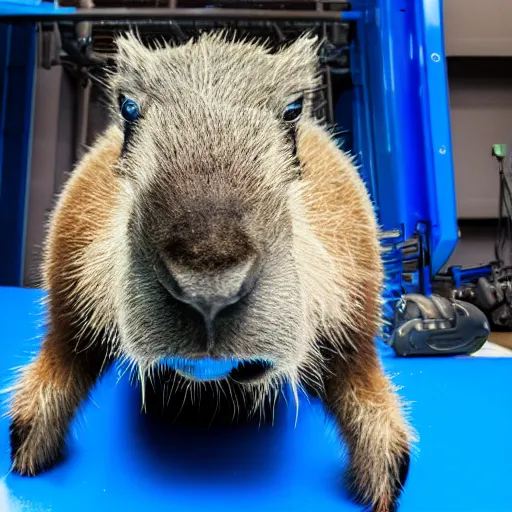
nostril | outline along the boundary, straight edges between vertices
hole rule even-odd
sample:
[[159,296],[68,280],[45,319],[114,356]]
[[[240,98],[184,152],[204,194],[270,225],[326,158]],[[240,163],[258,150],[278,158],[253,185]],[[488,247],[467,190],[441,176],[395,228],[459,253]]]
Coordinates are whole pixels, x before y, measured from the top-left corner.
[[202,298],[191,298],[183,295],[179,300],[191,306],[203,316],[207,323],[212,323],[218,314],[230,306],[235,305],[241,298],[240,294],[229,297],[217,297],[207,301]]
[[259,265],[258,258],[252,257],[241,263],[224,268],[220,268],[214,271],[210,270],[201,272],[194,268],[178,263],[163,254],[154,268],[159,281],[174,299],[190,307],[196,311],[203,317],[206,330],[206,348],[209,352],[215,346],[216,336],[214,325],[214,321],[219,312],[235,304],[252,291],[257,279]]
[[169,293],[171,296],[180,301],[183,302],[186,296],[186,295],[176,280],[171,271],[170,273],[167,266],[165,263],[164,259],[159,259],[154,267],[156,275],[158,280]]

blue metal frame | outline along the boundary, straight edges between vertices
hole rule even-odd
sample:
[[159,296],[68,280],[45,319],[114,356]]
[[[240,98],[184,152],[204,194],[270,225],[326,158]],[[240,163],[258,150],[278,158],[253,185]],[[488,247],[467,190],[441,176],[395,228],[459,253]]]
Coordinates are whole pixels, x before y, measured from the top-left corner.
[[72,7],[58,7],[54,2],[37,0],[0,0],[0,15],[10,15],[21,14],[32,15],[36,14],[41,16],[59,13],[71,13],[76,11],[76,9]]
[[349,93],[353,103],[347,116],[347,98],[341,97],[337,111],[342,128],[351,127],[352,150],[359,158],[362,173],[374,201],[381,226],[386,231],[398,231],[400,235],[390,242],[389,251],[395,256],[394,263],[400,258],[399,243],[416,236],[427,251],[428,263],[409,287],[426,294],[430,293],[430,280],[444,265],[453,251],[458,241],[455,188],[452,155],[447,79],[443,38],[442,5],[441,0],[353,0],[352,4],[354,8],[365,12],[365,16],[357,25],[358,36],[351,53],[353,70],[354,90]]
[[[31,146],[36,65],[37,28],[35,23],[12,24],[0,23],[0,189],[0,236],[2,241],[0,245],[0,286],[22,286],[23,280],[28,198],[30,174]],[[0,14],[49,14],[58,12],[75,12],[75,8],[58,8],[54,3],[37,0],[1,0],[0,5]]]
[[[0,86],[0,105],[5,105],[7,101],[7,92],[8,70],[9,58],[11,50],[11,26],[6,26],[0,25],[0,48],[4,49],[0,53],[0,67],[2,79]],[[0,133],[3,134],[5,128],[6,112],[6,108],[0,108]],[[3,157],[4,142],[3,137],[0,137],[0,162],[2,161]],[[2,168],[0,164],[0,196],[1,198],[2,182]]]
[[[429,295],[432,291],[432,278],[444,266],[458,242],[458,234],[447,81],[441,0],[352,0],[352,7],[366,14],[356,25],[357,35],[351,49],[351,61],[353,88],[341,95],[336,109],[337,121],[342,131],[350,132],[344,138],[344,148],[352,151],[357,156],[363,178],[370,192],[381,227],[386,234],[382,241],[386,283],[384,294],[384,314],[389,323],[384,329],[383,340],[387,341],[392,331],[395,302],[405,292],[417,292]],[[410,282],[403,282],[404,257],[400,245],[411,239],[417,240],[421,265]]]
[[0,177],[0,233],[2,240],[2,246],[0,250],[0,285],[21,286],[23,281],[23,268],[25,244],[28,190],[30,175],[31,142],[36,51],[36,25],[9,25],[1,24],[0,29],[1,98],[0,111]]
[[458,233],[455,188],[449,108],[449,97],[447,81],[446,58],[444,47],[444,27],[442,13],[442,2],[423,0],[421,14],[417,23],[418,31],[423,36],[424,60],[425,64],[422,68],[422,91],[425,91],[426,100],[421,103],[427,110],[424,116],[424,132],[431,136],[424,139],[429,143],[427,175],[429,184],[429,203],[431,207],[430,224],[432,273],[436,274],[447,261],[455,248],[459,237]]

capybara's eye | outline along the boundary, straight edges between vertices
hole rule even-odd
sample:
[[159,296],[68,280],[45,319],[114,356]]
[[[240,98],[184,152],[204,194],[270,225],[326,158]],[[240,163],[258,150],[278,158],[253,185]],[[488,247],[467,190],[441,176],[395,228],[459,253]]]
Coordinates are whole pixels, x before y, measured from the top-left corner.
[[303,99],[304,98],[300,97],[287,105],[283,113],[283,120],[287,123],[295,123],[299,120],[302,113],[303,107]]
[[134,101],[121,95],[120,100],[120,111],[123,118],[126,122],[131,123],[136,121],[140,114],[140,110],[138,104]]
[[118,102],[121,115],[124,120],[124,139],[121,154],[124,155],[127,153],[128,146],[130,142],[135,124],[135,123],[140,116],[140,109],[138,104],[133,100],[121,94],[118,96]]

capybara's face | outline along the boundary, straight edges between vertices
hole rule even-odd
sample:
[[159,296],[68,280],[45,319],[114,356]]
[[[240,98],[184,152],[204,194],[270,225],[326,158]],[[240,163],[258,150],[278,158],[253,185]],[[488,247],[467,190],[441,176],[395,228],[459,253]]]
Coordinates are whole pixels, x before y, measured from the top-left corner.
[[308,309],[308,289],[304,286],[298,259],[304,258],[305,245],[315,246],[315,239],[309,239],[297,148],[301,123],[311,116],[310,93],[318,87],[315,40],[304,38],[275,54],[253,43],[233,43],[219,36],[205,36],[190,44],[153,50],[143,47],[132,35],[118,40],[118,67],[111,79],[112,99],[119,125],[125,136],[118,171],[125,185],[128,204],[122,206],[126,220],[126,261],[112,263],[119,266],[123,283],[118,314],[122,351],[143,369],[166,362],[191,379],[216,379],[228,376],[240,382],[268,382],[285,376],[291,377],[304,358],[315,332]]

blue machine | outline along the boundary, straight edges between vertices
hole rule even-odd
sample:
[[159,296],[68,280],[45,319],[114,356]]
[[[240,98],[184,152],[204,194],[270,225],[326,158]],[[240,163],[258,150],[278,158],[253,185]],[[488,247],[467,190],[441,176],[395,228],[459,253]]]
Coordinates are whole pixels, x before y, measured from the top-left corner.
[[[374,199],[383,229],[393,235],[386,239],[385,243],[397,258],[401,258],[399,245],[414,238],[429,254],[429,264],[424,266],[422,275],[415,275],[406,289],[430,293],[430,276],[436,274],[446,262],[455,248],[458,238],[448,99],[441,2],[426,1],[413,1],[373,2],[375,8],[366,10],[366,22],[358,24],[358,34],[352,53],[354,88],[352,92],[354,136],[354,153],[361,155],[364,176]],[[344,121],[343,104],[340,108],[340,121]],[[369,3],[355,1],[352,6],[365,5]]]
[[432,292],[432,278],[445,264],[455,248],[458,238],[454,179],[441,2],[423,1],[408,2],[401,1],[352,2],[353,7],[365,10],[364,20],[357,24],[357,36],[352,45],[351,56],[353,87],[342,95],[337,110],[340,126],[353,126],[351,135],[352,151],[359,156],[363,176],[373,199],[383,231],[383,254],[387,277],[385,313],[390,322],[383,336],[389,344],[396,326],[395,310],[398,299],[408,292],[430,296]]

